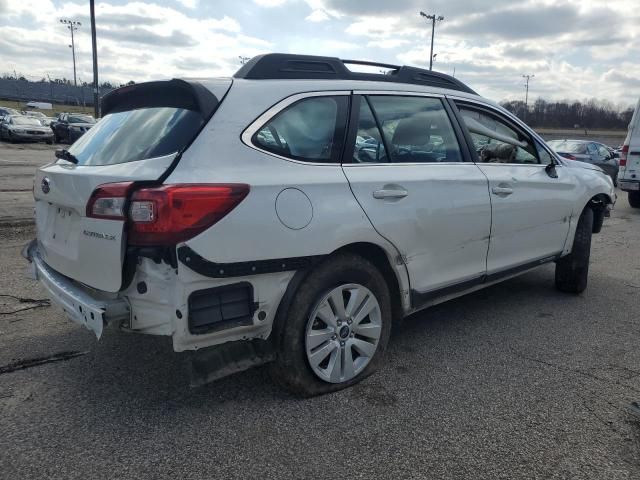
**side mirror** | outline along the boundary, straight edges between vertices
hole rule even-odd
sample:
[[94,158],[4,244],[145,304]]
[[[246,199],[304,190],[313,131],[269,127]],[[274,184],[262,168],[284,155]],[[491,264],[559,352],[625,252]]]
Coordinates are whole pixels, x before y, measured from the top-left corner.
[[545,171],[550,178],[558,178],[558,176],[555,163],[553,162],[551,163],[550,163],[545,167]]

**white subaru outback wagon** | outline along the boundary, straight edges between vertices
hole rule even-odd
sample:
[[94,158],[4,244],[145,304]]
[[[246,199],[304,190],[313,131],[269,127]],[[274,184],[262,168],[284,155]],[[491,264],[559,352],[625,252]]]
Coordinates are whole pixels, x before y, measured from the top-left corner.
[[106,324],[114,324],[126,331],[171,336],[175,352],[191,351],[192,383],[198,384],[263,363],[270,363],[276,379],[297,394],[312,395],[338,390],[362,380],[382,364],[393,321],[424,308],[496,283],[548,262],[556,262],[556,287],[576,294],[586,289],[592,232],[598,232],[615,198],[612,182],[599,168],[578,162],[564,163],[526,124],[453,77],[412,67],[374,64],[389,69],[386,75],[355,72],[345,64],[373,64],[327,57],[268,54],[251,59],[230,79],[156,81],[123,87],[104,96],[101,121],[68,149],[56,152],[56,161],[39,169],[35,181],[37,238],[24,249],[36,278],[72,320],[101,335]]

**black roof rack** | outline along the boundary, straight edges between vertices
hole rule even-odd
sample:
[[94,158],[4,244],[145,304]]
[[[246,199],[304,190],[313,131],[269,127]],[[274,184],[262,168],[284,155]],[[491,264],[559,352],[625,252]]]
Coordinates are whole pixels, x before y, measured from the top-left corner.
[[[380,81],[421,85],[456,90],[474,94],[478,94],[461,81],[449,75],[409,66],[402,66],[358,60],[344,60],[334,57],[272,53],[253,57],[235,73],[234,78],[253,79],[322,79]],[[387,74],[354,72],[348,69],[346,64],[363,65],[391,69]]]

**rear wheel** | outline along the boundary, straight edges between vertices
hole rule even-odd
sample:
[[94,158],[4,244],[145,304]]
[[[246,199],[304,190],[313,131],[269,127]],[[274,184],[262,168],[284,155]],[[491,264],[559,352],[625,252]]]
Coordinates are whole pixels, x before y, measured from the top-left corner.
[[344,253],[330,259],[316,268],[301,284],[286,314],[279,321],[275,333],[279,339],[277,358],[272,367],[272,374],[275,380],[297,395],[312,396],[333,392],[357,383],[375,371],[381,363],[391,330],[391,315],[390,296],[385,280],[375,266],[360,256]]
[[631,191],[629,192],[628,193],[628,200],[631,207],[636,208],[640,208],[640,191]]
[[587,207],[580,216],[577,226],[571,253],[557,261],[555,275],[555,284],[557,289],[563,292],[572,293],[582,293],[587,287],[591,242],[594,220],[594,214],[592,209]]

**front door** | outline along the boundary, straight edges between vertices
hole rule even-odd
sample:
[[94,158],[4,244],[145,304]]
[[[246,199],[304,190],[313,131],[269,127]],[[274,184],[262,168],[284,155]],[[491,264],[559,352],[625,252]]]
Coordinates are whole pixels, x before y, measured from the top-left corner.
[[486,272],[486,258],[489,240],[491,211],[486,177],[475,164],[469,161],[469,152],[460,145],[461,130],[451,124],[448,108],[439,97],[416,95],[392,95],[382,93],[354,96],[352,119],[358,130],[353,129],[343,168],[355,196],[376,230],[396,246],[407,266],[414,298],[425,298],[445,287],[480,281]]
[[478,165],[489,181],[492,207],[491,241],[487,261],[488,276],[552,257],[562,252],[568,234],[575,196],[575,186],[572,177],[565,167],[555,167],[555,174],[546,168],[552,157],[545,148],[523,129],[491,107],[462,103],[458,105],[461,116],[475,147]]

